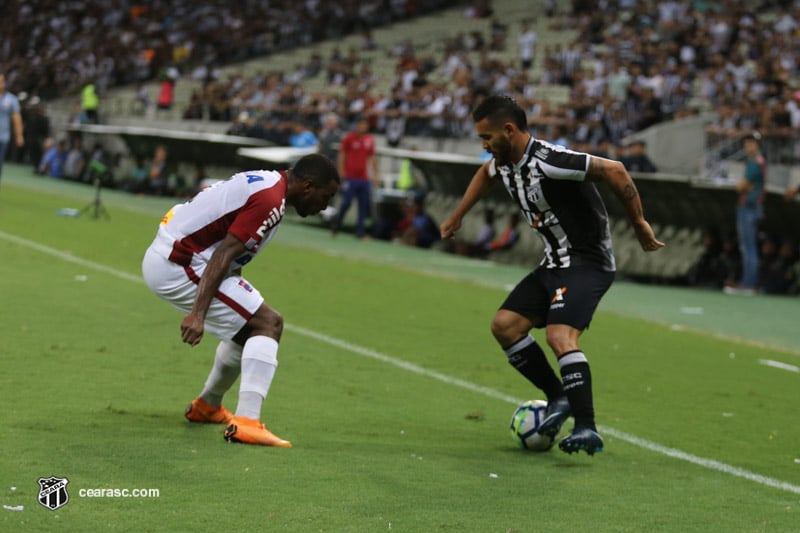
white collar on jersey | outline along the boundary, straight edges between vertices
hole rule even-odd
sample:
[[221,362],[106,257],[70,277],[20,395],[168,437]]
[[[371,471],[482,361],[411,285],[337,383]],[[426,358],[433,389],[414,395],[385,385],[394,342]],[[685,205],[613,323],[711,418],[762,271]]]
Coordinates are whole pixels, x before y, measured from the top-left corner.
[[532,135],[530,135],[526,147],[520,160],[513,165],[514,169],[518,170],[521,168],[528,158],[528,154],[531,148],[534,139]]

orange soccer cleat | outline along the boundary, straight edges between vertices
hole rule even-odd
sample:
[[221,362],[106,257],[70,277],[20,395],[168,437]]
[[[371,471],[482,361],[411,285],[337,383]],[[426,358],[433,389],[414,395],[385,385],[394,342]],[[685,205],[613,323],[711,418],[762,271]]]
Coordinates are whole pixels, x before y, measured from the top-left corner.
[[224,433],[225,441],[287,448],[293,447],[291,443],[278,437],[265,428],[264,424],[257,420],[248,418],[241,416],[234,416]]
[[212,406],[200,397],[196,397],[186,409],[185,416],[190,422],[225,424],[229,423],[233,418],[233,414],[223,406]]

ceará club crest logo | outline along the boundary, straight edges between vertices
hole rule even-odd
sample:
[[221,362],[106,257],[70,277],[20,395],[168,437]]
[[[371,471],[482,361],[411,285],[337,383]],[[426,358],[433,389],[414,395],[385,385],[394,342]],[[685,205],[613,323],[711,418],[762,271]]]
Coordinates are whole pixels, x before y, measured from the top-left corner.
[[69,482],[68,478],[60,478],[52,476],[47,478],[39,478],[38,482],[40,486],[40,490],[38,496],[39,503],[45,507],[53,511],[65,505],[70,500],[66,488]]

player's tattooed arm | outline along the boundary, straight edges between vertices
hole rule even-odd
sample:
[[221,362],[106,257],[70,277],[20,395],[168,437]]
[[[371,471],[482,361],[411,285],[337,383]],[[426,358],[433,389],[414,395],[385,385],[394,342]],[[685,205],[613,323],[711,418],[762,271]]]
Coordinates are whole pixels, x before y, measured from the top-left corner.
[[599,157],[591,157],[588,171],[587,172],[587,179],[594,181],[598,181],[605,182],[619,199],[625,208],[631,222],[634,223],[643,218],[643,214],[641,202],[636,186],[624,166],[621,162]]
[[623,205],[643,250],[652,251],[664,246],[664,244],[656,239],[651,227],[644,217],[642,203],[637,189],[631,177],[621,162],[598,157],[591,157],[586,179],[597,181],[602,181],[606,183]]
[[629,205],[633,208],[634,212],[637,217],[643,217],[641,201],[636,186],[632,180],[628,175],[627,182],[623,186],[620,196],[627,209]]

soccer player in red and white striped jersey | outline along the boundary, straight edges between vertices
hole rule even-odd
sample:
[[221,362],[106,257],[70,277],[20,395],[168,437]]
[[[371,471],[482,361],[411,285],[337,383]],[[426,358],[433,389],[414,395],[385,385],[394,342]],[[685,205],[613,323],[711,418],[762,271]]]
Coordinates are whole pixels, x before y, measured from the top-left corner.
[[[337,192],[340,181],[336,166],[324,156],[313,154],[301,158],[292,169],[285,171],[248,171],[239,173],[200,192],[190,201],[174,206],[162,219],[156,237],[144,256],[142,268],[145,281],[152,291],[186,315],[181,323],[181,339],[192,346],[198,345],[207,330],[219,339],[214,365],[200,394],[187,408],[185,417],[191,421],[227,424],[224,436],[229,441],[290,448],[291,443],[272,434],[260,421],[261,407],[269,389],[277,366],[277,352],[283,326],[282,316],[265,303],[259,291],[243,278],[241,271],[273,238],[289,204],[303,217],[319,213]],[[222,406],[222,398],[241,373],[239,399],[235,415]]]

